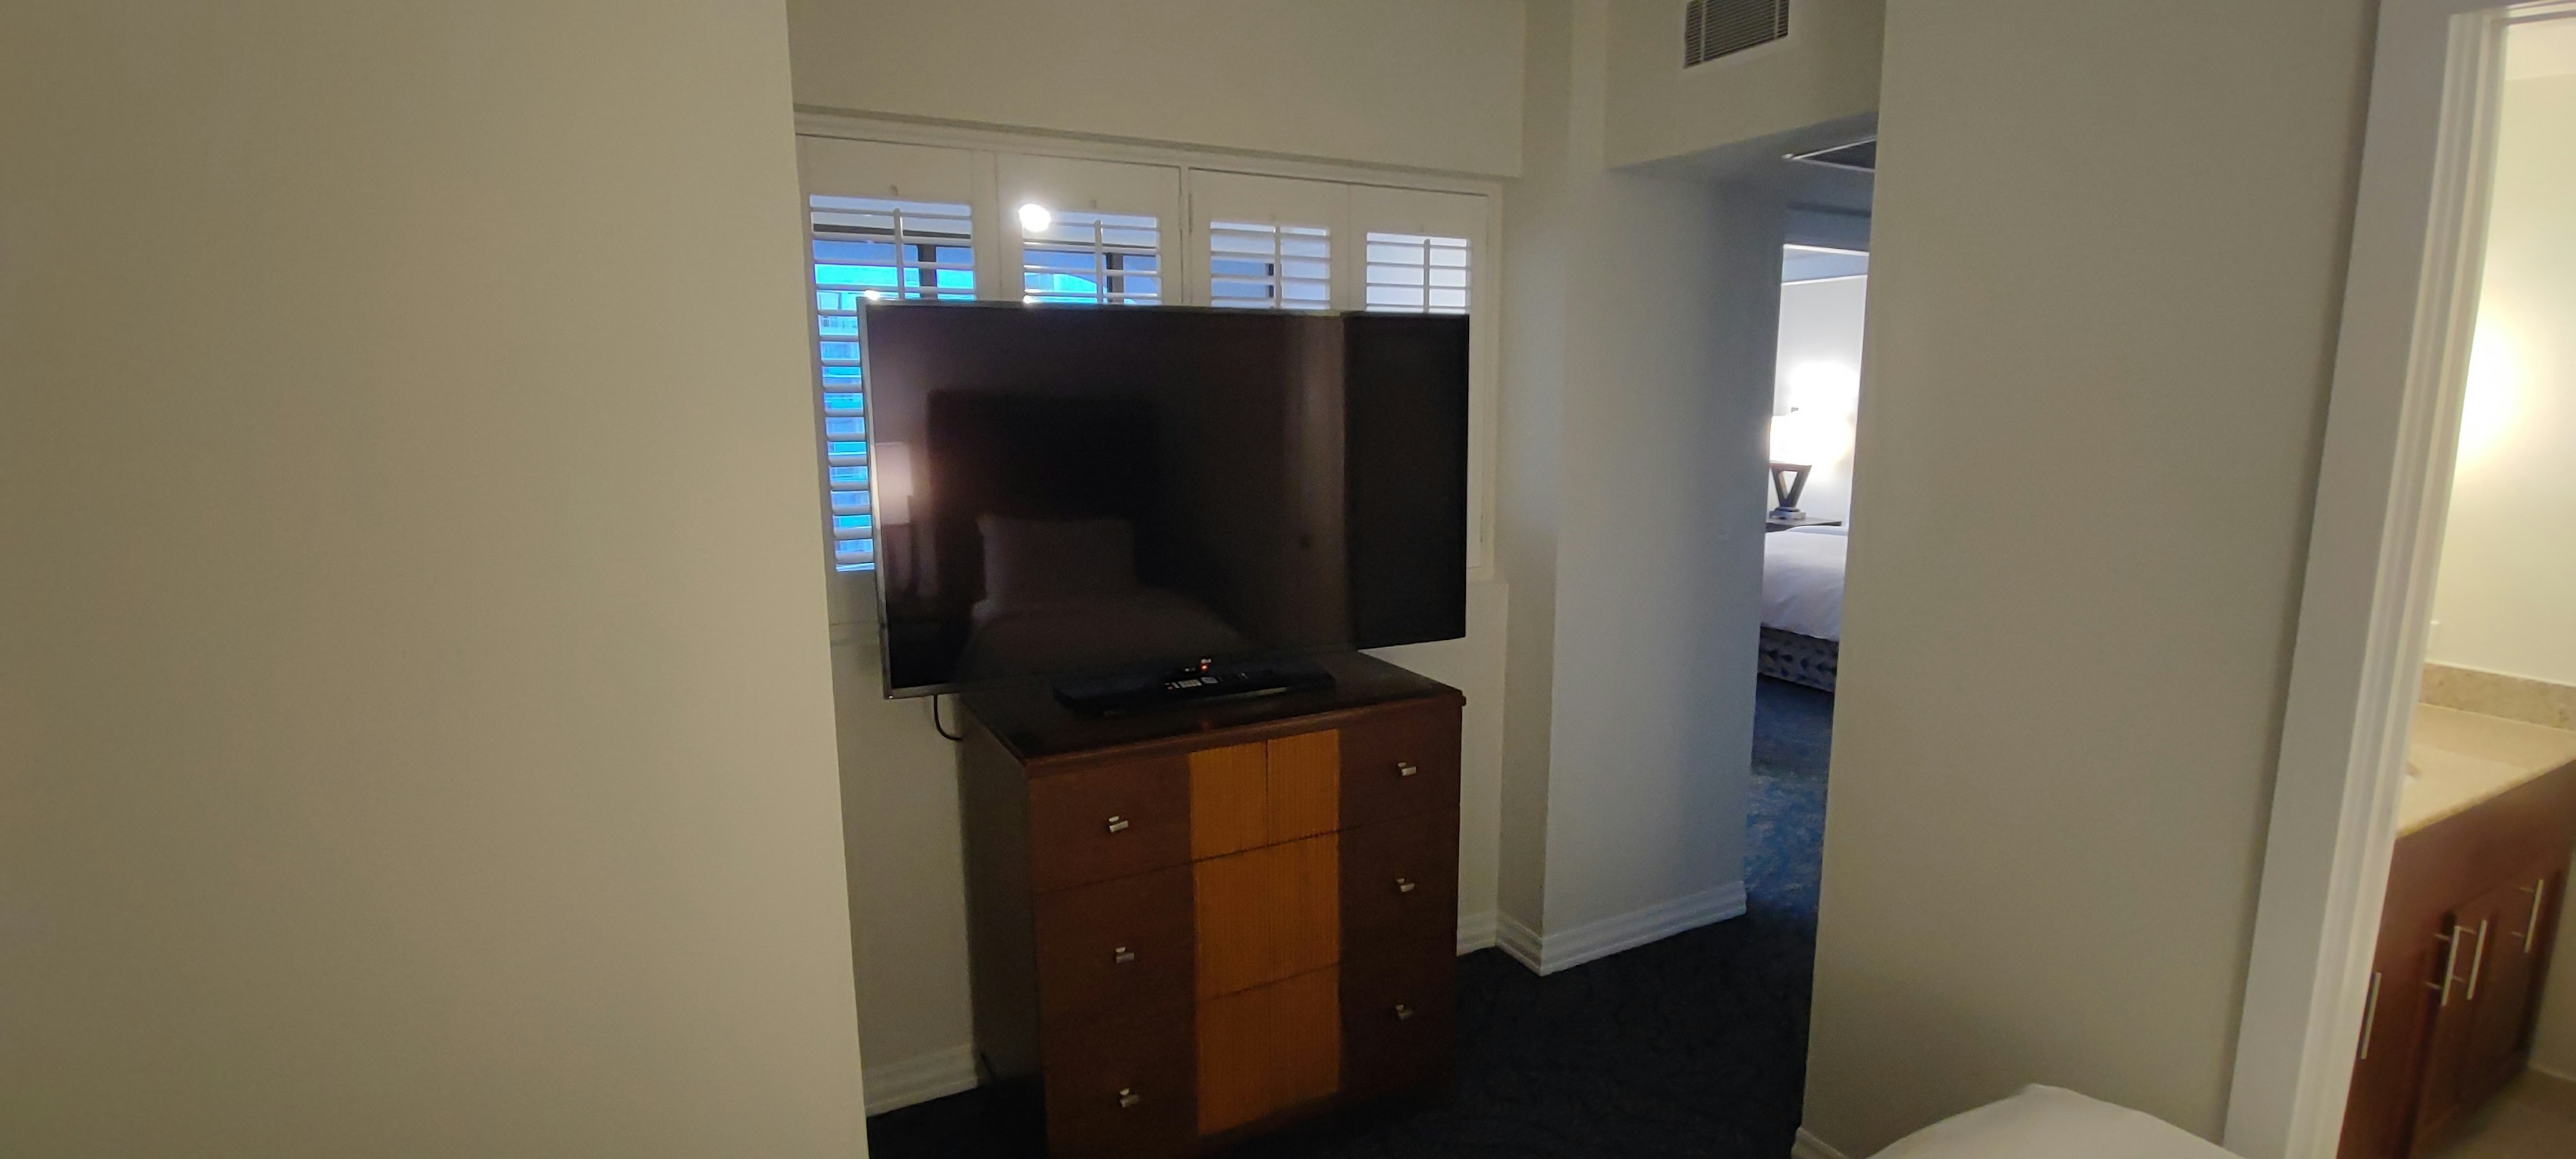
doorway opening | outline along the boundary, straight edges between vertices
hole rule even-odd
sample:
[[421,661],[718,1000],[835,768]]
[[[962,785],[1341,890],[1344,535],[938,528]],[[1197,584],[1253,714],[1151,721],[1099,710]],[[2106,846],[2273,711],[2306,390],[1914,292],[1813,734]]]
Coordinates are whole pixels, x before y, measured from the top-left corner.
[[2576,3],[2489,7],[2451,0],[2393,0],[2383,10],[2350,272],[2227,1138],[2240,1154],[2359,1159],[2556,1156],[2576,1152],[2576,956],[2557,952],[2576,824],[2576,591],[2576,312],[2576,62]]

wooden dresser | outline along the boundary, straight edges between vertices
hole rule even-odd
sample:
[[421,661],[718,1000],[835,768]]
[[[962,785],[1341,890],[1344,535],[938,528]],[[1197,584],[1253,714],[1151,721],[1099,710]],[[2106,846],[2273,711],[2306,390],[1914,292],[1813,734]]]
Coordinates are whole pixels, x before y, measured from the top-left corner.
[[985,1079],[1026,1112],[1057,1158],[1177,1156],[1203,1152],[1358,1099],[1445,1081],[1453,1040],[1461,694],[1445,686],[1355,653],[1322,659],[1338,680],[1334,690],[1104,720],[1072,716],[1042,688],[967,696],[962,783],[976,1042]]

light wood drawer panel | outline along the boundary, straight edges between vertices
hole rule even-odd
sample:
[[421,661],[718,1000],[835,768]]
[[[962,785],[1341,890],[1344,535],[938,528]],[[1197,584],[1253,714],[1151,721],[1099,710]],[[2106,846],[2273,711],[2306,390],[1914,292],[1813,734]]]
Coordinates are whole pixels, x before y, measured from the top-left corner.
[[1203,1135],[1224,1131],[1297,1106],[1332,1096],[1340,1087],[1342,1055],[1339,971],[1330,967],[1207,1001],[1198,1007],[1198,1126]]
[[1340,942],[1338,836],[1329,834],[1194,863],[1193,869],[1197,943],[1195,990],[1201,1000],[1277,981],[1329,965],[1339,958]]

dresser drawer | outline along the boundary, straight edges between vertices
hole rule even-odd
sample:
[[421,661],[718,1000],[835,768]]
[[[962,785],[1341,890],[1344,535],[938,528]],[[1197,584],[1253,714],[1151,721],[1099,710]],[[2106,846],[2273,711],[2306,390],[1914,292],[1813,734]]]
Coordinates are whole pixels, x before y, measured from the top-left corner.
[[1034,888],[1041,893],[1187,863],[1190,855],[1188,769],[1184,757],[1170,757],[1096,766],[1029,779],[1031,870]]
[[1459,807],[1461,723],[1459,710],[1453,705],[1437,704],[1385,714],[1342,728],[1340,807],[1341,825],[1347,829],[1398,817]]
[[1359,954],[1383,947],[1429,943],[1450,951],[1455,949],[1457,897],[1458,815],[1454,808],[1383,822],[1343,833],[1341,843],[1340,906],[1346,954]]
[[1191,1001],[1194,958],[1192,870],[1186,866],[1175,867],[1048,894],[1036,899],[1035,914],[1042,1019],[1051,1025],[1080,1019],[1106,1010],[1181,1005]]
[[1341,969],[1344,1055],[1343,1090],[1350,1097],[1364,1097],[1443,1079],[1450,1073],[1456,1019],[1454,998],[1456,963],[1453,947],[1417,944],[1346,959]]
[[1134,1159],[1187,1153],[1196,1143],[1194,1008],[1186,1003],[1113,1013],[1076,1024],[1052,1026],[1046,1030],[1045,1101],[1051,1159]]

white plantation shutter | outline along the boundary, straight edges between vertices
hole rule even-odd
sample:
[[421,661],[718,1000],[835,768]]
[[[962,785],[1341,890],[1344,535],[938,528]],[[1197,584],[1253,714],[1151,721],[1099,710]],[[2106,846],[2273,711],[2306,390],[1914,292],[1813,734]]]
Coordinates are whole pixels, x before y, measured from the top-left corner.
[[837,571],[871,571],[876,561],[875,511],[872,497],[859,312],[866,300],[891,298],[971,301],[975,298],[972,212],[966,204],[818,195],[809,197],[809,240],[813,274],[832,563]]
[[1209,306],[1245,308],[1329,309],[1332,304],[1330,229],[1323,226],[1266,224],[1213,220],[1206,226],[1209,240]]
[[1365,309],[1380,312],[1466,314],[1470,308],[1471,243],[1468,238],[1423,234],[1370,231],[1366,236]]
[[1023,300],[1034,303],[1076,303],[1156,306],[1164,300],[1160,222],[1156,216],[1056,210],[1047,229],[1022,235]]

